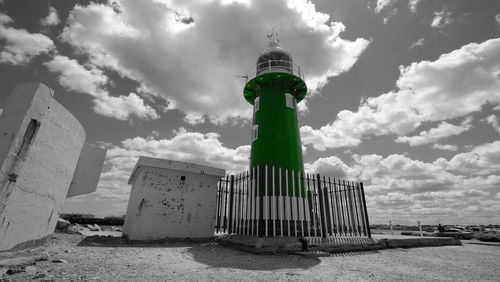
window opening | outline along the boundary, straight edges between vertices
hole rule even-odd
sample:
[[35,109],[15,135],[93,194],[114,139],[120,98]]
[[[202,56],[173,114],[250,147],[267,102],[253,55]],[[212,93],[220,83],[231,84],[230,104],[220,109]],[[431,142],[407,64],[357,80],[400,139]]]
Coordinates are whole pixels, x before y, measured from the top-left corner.
[[286,103],[286,107],[293,109],[294,109],[294,103],[295,105],[294,100],[295,100],[293,96],[291,94],[287,93],[285,93]]
[[258,139],[258,126],[257,124],[253,126],[252,135],[252,141],[254,141]]
[[256,97],[258,98],[255,98],[254,103],[254,112],[257,112],[259,110],[260,104],[260,97]]

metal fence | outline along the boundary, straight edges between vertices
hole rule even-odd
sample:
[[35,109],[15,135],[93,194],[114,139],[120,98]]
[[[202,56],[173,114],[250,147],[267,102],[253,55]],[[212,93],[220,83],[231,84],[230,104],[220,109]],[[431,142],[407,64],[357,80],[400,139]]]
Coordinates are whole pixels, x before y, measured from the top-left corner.
[[221,233],[260,236],[317,237],[345,236],[356,237],[371,237],[364,193],[363,183],[341,180],[314,174],[303,173],[290,170],[267,166],[259,166],[240,174],[227,176],[218,182],[215,231]]

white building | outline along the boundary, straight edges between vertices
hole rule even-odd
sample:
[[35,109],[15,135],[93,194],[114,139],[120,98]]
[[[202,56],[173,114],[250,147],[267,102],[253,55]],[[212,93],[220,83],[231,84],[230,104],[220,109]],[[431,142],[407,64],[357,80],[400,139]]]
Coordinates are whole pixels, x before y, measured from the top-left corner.
[[[40,83],[17,84],[4,108],[0,122],[0,250],[16,249],[31,245],[41,241],[53,232],[65,198],[95,191],[105,155],[105,150],[85,146],[85,130],[77,119],[53,98],[53,90]],[[90,154],[81,155],[82,148]]]
[[146,157],[140,157],[129,179],[132,188],[124,224],[124,235],[131,240],[157,240],[167,238],[209,238],[214,236],[217,185],[217,181],[225,175],[225,170],[196,164]]

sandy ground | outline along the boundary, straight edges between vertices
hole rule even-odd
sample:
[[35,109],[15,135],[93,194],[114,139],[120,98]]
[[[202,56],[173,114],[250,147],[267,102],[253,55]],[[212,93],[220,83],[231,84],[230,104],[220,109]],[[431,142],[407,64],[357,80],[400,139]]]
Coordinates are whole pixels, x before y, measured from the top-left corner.
[[[48,261],[38,261],[31,272],[23,272],[7,276],[13,281],[26,281],[32,279],[40,271],[48,274],[45,279],[57,281],[500,281],[500,244],[484,245],[465,241],[463,246],[432,247],[409,249],[396,249],[357,253],[339,254],[328,257],[304,257],[296,255],[276,255],[272,256],[256,255],[220,246],[216,243],[171,243],[159,245],[128,246],[112,245],[87,239],[80,235],[55,234],[46,250],[52,255]],[[65,259],[67,263],[52,263],[52,259]]]

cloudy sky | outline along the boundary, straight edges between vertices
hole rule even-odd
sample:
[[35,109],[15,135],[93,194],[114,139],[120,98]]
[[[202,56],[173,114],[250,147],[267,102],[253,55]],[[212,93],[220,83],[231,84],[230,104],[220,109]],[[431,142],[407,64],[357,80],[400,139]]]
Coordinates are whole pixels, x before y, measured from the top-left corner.
[[276,26],[282,46],[292,54],[294,60],[305,72],[309,95],[300,105],[299,121],[307,171],[364,182],[371,223],[415,224],[418,219],[425,224],[500,223],[500,1],[416,0],[144,0],[89,1],[45,0],[0,0],[0,108],[4,107],[7,97],[17,82],[39,81],[54,89],[56,99],[77,117],[86,129],[87,143],[107,148],[107,158],[96,193],[70,199],[65,203],[64,212],[94,213],[99,216],[124,214],[130,190],[127,180],[139,154],[216,166],[236,173],[248,168],[251,131],[251,108],[242,97],[243,80],[237,76],[253,72],[258,54],[267,44],[266,34]]

